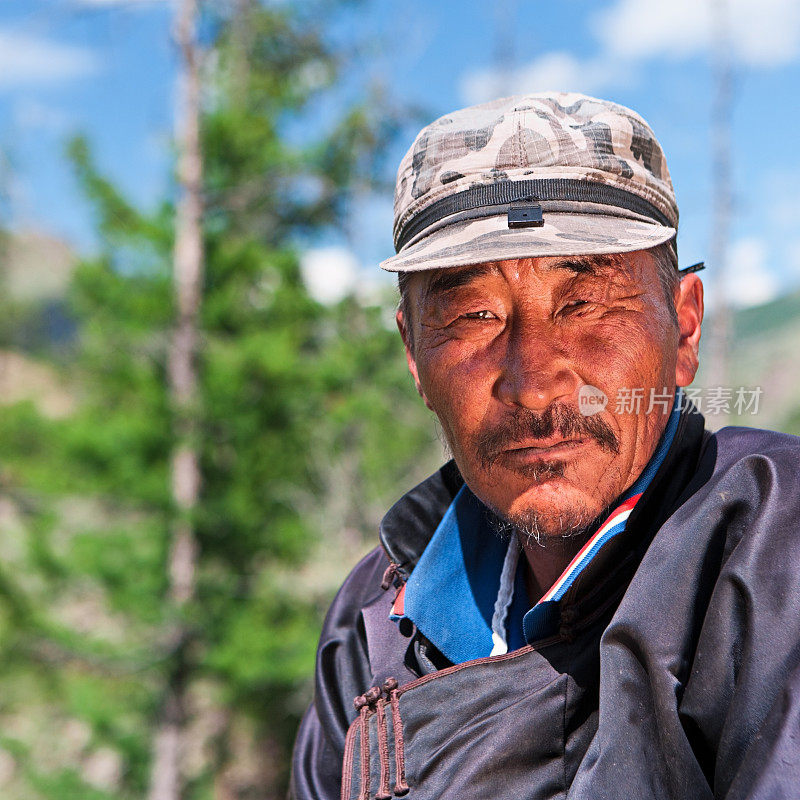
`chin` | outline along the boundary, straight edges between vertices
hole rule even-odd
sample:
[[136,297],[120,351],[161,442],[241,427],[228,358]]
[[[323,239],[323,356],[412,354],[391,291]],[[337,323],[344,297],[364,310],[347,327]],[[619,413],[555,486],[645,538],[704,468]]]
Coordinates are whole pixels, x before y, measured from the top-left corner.
[[505,524],[528,539],[529,543],[534,541],[543,546],[547,540],[560,540],[582,535],[595,525],[598,513],[594,507],[579,502],[566,504],[562,502],[556,505],[551,502],[520,502],[512,505],[508,513],[499,515]]
[[502,519],[523,531],[534,529],[548,536],[562,536],[584,529],[593,522],[606,506],[605,498],[595,498],[562,477],[552,477],[533,484],[527,482],[520,488],[518,480],[504,484],[507,489],[519,488],[514,494],[497,494],[484,500]]
[[560,514],[571,513],[572,509],[590,506],[589,498],[562,478],[551,478],[529,486],[508,503],[509,513],[530,512],[546,515],[556,516]]

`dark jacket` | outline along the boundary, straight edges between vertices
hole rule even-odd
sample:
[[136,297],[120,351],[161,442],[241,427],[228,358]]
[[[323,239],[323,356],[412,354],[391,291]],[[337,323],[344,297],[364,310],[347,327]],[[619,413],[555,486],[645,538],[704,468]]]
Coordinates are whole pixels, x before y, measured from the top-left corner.
[[[330,608],[319,644],[314,702],[304,719],[294,748],[292,798],[383,798],[408,793],[409,798],[637,798],[800,798],[800,438],[761,430],[731,427],[710,435],[699,414],[683,412],[669,453],[620,534],[594,558],[560,602],[559,633],[506,655],[449,666],[411,625],[403,631],[387,617],[399,581],[410,573],[462,482],[452,462],[403,497],[386,515],[381,528],[381,544],[352,571]],[[398,568],[383,584],[385,569],[391,562]]]

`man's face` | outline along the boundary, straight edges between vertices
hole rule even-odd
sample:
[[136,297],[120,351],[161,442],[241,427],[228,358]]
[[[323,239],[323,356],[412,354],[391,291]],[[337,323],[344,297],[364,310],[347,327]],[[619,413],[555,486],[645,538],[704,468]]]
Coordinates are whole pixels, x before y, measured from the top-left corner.
[[[702,286],[695,275],[685,277],[676,293],[677,324],[659,281],[655,262],[649,250],[613,256],[555,257],[502,261],[477,266],[417,273],[409,285],[407,308],[412,309],[410,321],[397,314],[412,374],[427,405],[436,413],[464,480],[479,498],[518,528],[546,535],[566,535],[585,527],[632,484],[650,458],[667,421],[671,400],[661,405],[659,398],[671,398],[677,385],[688,385],[695,375],[702,308]],[[609,401],[598,413],[580,413],[598,407],[579,403],[595,390],[600,389]],[[651,390],[657,402],[650,409]]]

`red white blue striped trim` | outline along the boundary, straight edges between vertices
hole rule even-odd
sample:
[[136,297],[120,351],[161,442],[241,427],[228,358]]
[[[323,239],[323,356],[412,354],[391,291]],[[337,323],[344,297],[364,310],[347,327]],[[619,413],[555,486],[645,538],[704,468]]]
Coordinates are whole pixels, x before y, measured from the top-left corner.
[[398,619],[404,616],[404,599],[406,587],[405,582],[401,587],[393,603],[390,614],[390,618],[394,618]]
[[573,579],[593,557],[597,550],[620,530],[620,524],[624,525],[642,494],[640,493],[632,496],[620,504],[576,555],[547,593],[538,601],[537,605],[553,600],[559,599],[571,584]]

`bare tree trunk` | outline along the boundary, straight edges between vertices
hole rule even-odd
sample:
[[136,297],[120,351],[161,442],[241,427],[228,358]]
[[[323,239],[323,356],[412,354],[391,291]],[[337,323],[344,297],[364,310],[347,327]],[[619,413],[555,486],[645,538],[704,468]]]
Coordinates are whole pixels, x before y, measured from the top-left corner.
[[168,373],[169,389],[173,407],[176,444],[172,455],[171,488],[176,511],[168,567],[170,601],[173,605],[176,627],[172,635],[175,651],[154,748],[149,800],[179,800],[182,794],[181,753],[188,674],[186,655],[189,633],[181,619],[181,611],[195,594],[197,549],[193,520],[200,489],[200,475],[196,436],[197,432],[198,380],[197,374],[198,323],[204,272],[202,237],[202,160],[199,135],[200,99],[199,53],[195,38],[198,14],[197,0],[179,0],[175,36],[182,59],[179,81],[178,109],[176,115],[176,136],[179,152],[177,169],[180,193],[176,210],[174,256],[174,287],[177,318],[169,353]]
[[[517,66],[515,45],[516,41],[517,0],[497,0],[494,4],[494,49],[493,60],[497,78],[496,82],[493,88],[496,96],[506,96],[515,92],[514,79]],[[536,49],[535,41],[531,48],[530,33],[526,37],[526,47],[528,51]]]
[[[711,245],[711,265],[715,275],[714,290],[716,300],[709,340],[709,389],[730,388],[729,354],[732,323],[728,288],[729,278],[728,253],[731,201],[731,118],[733,97],[728,0],[712,0],[712,19],[715,49],[715,93],[712,122],[713,206],[713,221]],[[714,423],[718,428],[727,424],[728,413],[720,413]]]

